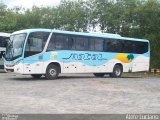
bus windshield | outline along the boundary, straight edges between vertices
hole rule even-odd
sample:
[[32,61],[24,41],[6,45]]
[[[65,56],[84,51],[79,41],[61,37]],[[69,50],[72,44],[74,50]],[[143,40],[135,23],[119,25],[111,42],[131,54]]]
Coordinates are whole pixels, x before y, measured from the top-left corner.
[[24,42],[26,37],[26,34],[22,33],[24,34],[19,34],[11,35],[10,40],[9,39],[8,44],[6,50],[6,54],[5,58],[8,59],[12,60],[22,55]]

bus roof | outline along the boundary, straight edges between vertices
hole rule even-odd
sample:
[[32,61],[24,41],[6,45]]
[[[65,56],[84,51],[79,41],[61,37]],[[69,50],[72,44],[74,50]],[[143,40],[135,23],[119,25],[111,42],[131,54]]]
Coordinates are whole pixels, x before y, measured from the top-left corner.
[[0,32],[0,36],[6,37],[10,37],[11,33],[8,33]]
[[84,33],[86,32],[79,32],[67,31],[52,29],[45,29],[39,28],[37,29],[27,29],[14,32],[13,34],[26,33],[34,32],[39,31],[51,32],[58,33],[66,34],[79,35],[85,36],[96,37],[107,38],[120,39],[127,40],[136,41],[140,41],[149,42],[149,40],[145,39],[139,39],[135,38],[123,37],[117,34],[104,33],[94,32],[86,33],[88,32]]

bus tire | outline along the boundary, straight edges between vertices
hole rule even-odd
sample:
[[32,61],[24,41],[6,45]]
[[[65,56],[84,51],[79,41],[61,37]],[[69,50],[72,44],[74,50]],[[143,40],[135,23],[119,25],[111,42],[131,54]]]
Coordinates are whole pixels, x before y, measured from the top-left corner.
[[34,79],[38,79],[42,77],[42,74],[31,74],[31,75]]
[[53,80],[57,78],[59,74],[59,70],[58,66],[54,65],[55,64],[50,64],[49,66],[48,64],[48,68],[47,66],[45,77],[50,80]]
[[110,73],[110,77],[115,78],[120,78],[123,72],[123,70],[122,66],[118,65],[115,65],[113,69],[113,71],[114,72]]
[[105,73],[93,73],[95,77],[104,77]]

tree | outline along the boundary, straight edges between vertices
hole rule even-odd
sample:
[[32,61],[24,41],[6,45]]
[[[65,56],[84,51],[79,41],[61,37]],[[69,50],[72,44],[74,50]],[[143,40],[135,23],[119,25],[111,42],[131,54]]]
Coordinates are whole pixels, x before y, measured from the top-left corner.
[[86,6],[85,7],[86,3],[86,2],[82,0],[72,1],[66,0],[62,0],[60,5],[59,5],[57,9],[58,13],[58,22],[59,20],[61,24],[60,27],[62,29],[76,31],[87,31],[88,21],[88,12],[87,12],[88,10]]

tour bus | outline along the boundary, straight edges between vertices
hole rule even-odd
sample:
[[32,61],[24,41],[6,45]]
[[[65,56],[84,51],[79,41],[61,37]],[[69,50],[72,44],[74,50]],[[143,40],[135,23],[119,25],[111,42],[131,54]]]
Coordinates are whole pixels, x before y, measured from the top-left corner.
[[149,70],[150,54],[150,44],[148,40],[143,39],[139,39],[124,37],[116,34],[100,33],[90,33],[76,32],[47,29],[28,29],[24,30],[18,31],[12,34],[6,50],[5,61],[5,72],[12,72],[26,75],[30,75],[34,78],[39,78],[43,75],[48,79],[56,79],[60,73],[93,73],[97,77],[102,77],[106,74],[108,74],[112,77],[121,77],[123,72],[132,72],[147,71]]
[[8,33],[0,32],[0,69],[4,69],[3,57],[4,53],[6,50],[7,41],[9,40],[10,34],[11,33]]

